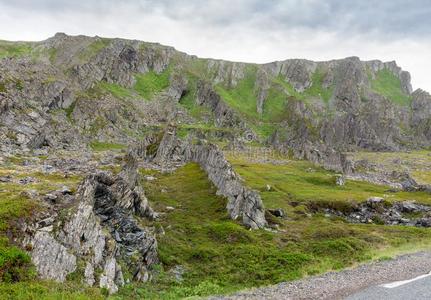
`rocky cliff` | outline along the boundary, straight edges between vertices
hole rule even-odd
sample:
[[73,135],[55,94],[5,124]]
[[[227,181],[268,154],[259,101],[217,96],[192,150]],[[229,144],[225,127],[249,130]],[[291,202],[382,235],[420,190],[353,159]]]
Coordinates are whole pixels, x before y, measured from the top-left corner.
[[48,40],[34,43],[0,44],[0,132],[2,152],[19,151],[44,147],[77,149],[96,141],[124,144],[141,140],[151,132],[174,120],[185,134],[192,132],[208,139],[240,139],[273,145],[280,150],[307,158],[313,156],[311,149],[321,151],[394,150],[430,145],[430,95],[422,90],[412,92],[409,73],[397,66],[395,62],[361,61],[357,57],[321,62],[294,59],[260,65],[195,58],[169,47],[137,41],[57,34]]

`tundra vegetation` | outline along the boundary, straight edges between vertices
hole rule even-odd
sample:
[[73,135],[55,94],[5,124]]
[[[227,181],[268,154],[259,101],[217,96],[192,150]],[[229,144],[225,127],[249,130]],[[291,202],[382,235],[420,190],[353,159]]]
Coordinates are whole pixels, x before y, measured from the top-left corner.
[[[356,57],[323,62],[295,59],[259,65],[198,58],[182,53],[170,47],[138,41],[59,34],[44,42],[0,42],[0,299],[174,299],[222,294],[253,287],[273,284],[353,266],[361,263],[431,247],[431,230],[422,226],[383,225],[383,221],[376,218],[365,224],[355,223],[326,211],[350,212],[374,196],[386,206],[402,202],[430,205],[431,163],[431,96],[423,90],[412,91],[409,74],[393,62],[363,61]],[[51,203],[49,195],[67,187],[67,193],[74,200],[79,186],[87,175],[99,170],[121,175],[125,154],[136,146],[140,151],[139,166],[140,182],[132,182],[129,191],[146,194],[151,208],[160,216],[154,219],[140,212],[132,216],[144,233],[156,237],[158,262],[150,267],[150,281],[133,280],[126,264],[119,262],[125,282],[115,294],[98,286],[104,270],[94,269],[94,278],[100,280],[91,286],[84,284],[86,265],[82,262],[94,253],[85,253],[65,282],[41,280],[31,256],[33,252],[31,243],[23,244],[22,238],[32,231],[40,216],[59,208],[58,217],[53,223],[53,234],[62,220],[70,217],[75,203]],[[268,226],[255,230],[247,229],[239,218],[232,220],[226,209],[229,199],[222,197],[201,164],[181,161],[186,155],[178,144],[159,150],[163,138],[174,140],[175,131],[180,143],[207,149],[219,149],[218,155],[224,155],[243,186],[256,190],[262,199]],[[269,157],[250,157],[246,149],[268,149],[277,155]],[[393,188],[387,178],[408,181],[408,188]],[[101,232],[113,243],[122,238],[113,239],[106,226]],[[416,212],[403,212],[403,219],[420,217]],[[285,214],[280,218],[272,214],[272,210],[282,210]],[[77,250],[69,248],[68,253],[75,255]],[[336,184],[341,175],[344,184]],[[140,259],[133,252],[132,259]]]

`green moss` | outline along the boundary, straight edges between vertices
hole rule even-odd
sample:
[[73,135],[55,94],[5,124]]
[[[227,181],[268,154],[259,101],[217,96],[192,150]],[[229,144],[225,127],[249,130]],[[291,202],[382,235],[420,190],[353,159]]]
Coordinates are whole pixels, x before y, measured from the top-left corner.
[[[304,202],[322,202],[322,204],[327,206],[332,205],[340,206],[349,205],[349,202],[362,202],[373,196],[385,197],[390,202],[405,200],[413,200],[426,204],[431,204],[431,200],[425,192],[416,192],[412,193],[404,192],[390,193],[387,186],[375,185],[367,182],[355,181],[347,181],[346,185],[342,186],[337,186],[334,181],[334,177],[335,173],[327,171],[322,168],[318,167],[307,161],[289,161],[282,165],[249,163],[245,157],[242,158],[237,156],[230,159],[235,169],[246,181],[250,186],[260,191],[266,207],[280,207],[289,210],[291,201]],[[273,191],[266,191],[266,184],[271,185]]]
[[15,88],[20,91],[23,90],[24,86],[23,81],[21,80],[15,80]]
[[115,143],[111,143],[98,141],[94,141],[90,143],[90,147],[95,151],[99,151],[116,150],[121,150],[126,148],[126,146],[122,144]]
[[101,116],[97,116],[94,120],[90,127],[88,131],[92,136],[96,135],[99,131],[106,127],[108,123],[107,119]]
[[96,300],[102,300],[107,298],[102,295],[101,289],[84,287],[80,284],[67,282],[63,283],[57,283],[46,281],[26,281],[18,283],[8,284],[0,283],[0,298],[6,300],[12,300],[16,299],[25,300],[32,300],[36,299],[41,300]]
[[371,81],[371,85],[373,90],[397,104],[406,106],[410,104],[411,100],[410,96],[403,92],[400,79],[389,70],[388,69],[384,69],[377,72],[375,79]]
[[73,120],[72,115],[76,105],[76,101],[74,101],[69,107],[65,109],[66,115],[68,119],[68,120],[72,122]]
[[12,234],[14,229],[11,225],[12,222],[20,218],[25,218],[29,216],[32,211],[36,209],[36,204],[31,202],[23,197],[19,196],[19,191],[16,190],[20,188],[17,184],[5,183],[1,183],[0,186],[0,282],[14,282],[30,278],[34,275],[32,269],[29,256],[22,250],[13,245],[9,240],[8,235]]
[[104,81],[101,81],[98,86],[101,89],[107,91],[117,98],[127,98],[132,96],[132,91],[117,84],[113,83],[108,83]]
[[0,41],[0,59],[6,57],[19,57],[27,55],[32,51],[32,47],[31,43],[20,42],[16,42]]
[[147,100],[151,100],[154,96],[156,94],[169,87],[170,68],[168,68],[159,74],[153,71],[150,71],[144,74],[139,74],[135,75],[136,82],[134,88],[137,93],[141,96]]
[[333,92],[333,87],[324,87],[324,81],[326,73],[319,69],[317,69],[312,75],[311,79],[312,81],[312,85],[302,93],[296,91],[290,83],[286,82],[284,78],[280,75],[277,77],[273,78],[273,83],[284,88],[288,95],[298,100],[305,100],[311,98],[319,98],[326,102],[328,102],[332,96]]
[[324,88],[323,84],[326,75],[327,74],[318,69],[313,73],[312,78],[312,86],[304,91],[304,96],[305,98],[314,97],[318,97],[327,102],[329,101],[333,94],[333,87]]
[[98,54],[99,52],[105,48],[111,43],[111,39],[105,38],[99,38],[99,39],[95,41],[88,46],[80,53],[79,58],[83,61],[87,61]]
[[56,48],[50,48],[48,51],[48,56],[51,63],[54,63],[57,57],[58,49]]
[[303,100],[304,98],[304,94],[297,92],[294,88],[290,83],[286,82],[282,75],[278,75],[278,76],[273,78],[273,83],[274,83],[284,88],[288,95],[293,97],[299,100]]
[[7,91],[6,87],[4,83],[0,83],[0,93],[6,93]]
[[254,120],[259,119],[257,111],[257,98],[255,94],[254,84],[255,86],[257,68],[252,65],[246,67],[244,79],[240,80],[234,88],[227,87],[221,84],[216,86],[215,88],[217,92],[228,105],[249,119]]
[[19,248],[10,244],[7,238],[4,237],[0,239],[0,282],[15,282],[23,280],[30,279],[34,277],[34,272],[32,272],[31,261],[29,255]]

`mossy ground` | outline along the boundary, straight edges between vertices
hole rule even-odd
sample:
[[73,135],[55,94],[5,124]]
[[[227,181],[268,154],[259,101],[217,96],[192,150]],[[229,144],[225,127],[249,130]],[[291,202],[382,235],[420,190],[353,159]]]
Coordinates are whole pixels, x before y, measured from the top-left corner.
[[6,57],[18,57],[23,56],[28,54],[32,51],[32,47],[31,43],[20,42],[16,42],[0,41],[0,59]]
[[420,151],[398,152],[360,152],[348,153],[348,157],[356,161],[359,160],[365,160],[376,166],[376,170],[370,170],[371,172],[382,170],[403,172],[407,172],[420,184],[431,184],[431,152],[428,150],[418,150]]
[[144,74],[139,74],[135,75],[136,81],[134,88],[135,91],[146,100],[151,100],[156,94],[165,89],[169,86],[170,68],[166,68],[164,71],[159,74],[152,70]]
[[[120,289],[119,293],[109,297],[113,299],[176,299],[232,292],[241,289],[270,284],[343,268],[377,257],[386,257],[400,251],[413,251],[419,247],[430,247],[431,233],[428,229],[410,227],[349,224],[339,218],[327,218],[318,214],[310,217],[306,215],[307,209],[304,205],[290,206],[290,200],[307,201],[323,195],[330,197],[330,189],[334,190],[333,174],[302,161],[294,161],[284,165],[256,164],[242,158],[231,158],[235,168],[250,186],[260,189],[265,206],[269,208],[282,207],[288,212],[289,219],[279,219],[268,216],[272,226],[278,225],[278,231],[257,230],[252,231],[245,229],[240,223],[229,218],[226,211],[226,199],[216,195],[216,189],[208,180],[204,171],[196,164],[188,164],[172,173],[161,173],[150,170],[141,170],[142,174],[156,176],[156,181],[143,181],[146,193],[153,208],[162,214],[159,221],[141,220],[143,226],[156,226],[160,263],[156,266],[153,280],[148,283],[131,283]],[[75,177],[64,178],[61,174],[43,174],[36,172],[23,171],[25,167],[21,167],[22,158],[13,158],[0,169],[0,175],[12,173],[13,177],[32,176],[40,181],[30,185],[4,183],[0,186],[2,203],[0,214],[2,220],[15,220],[30,214],[34,211],[31,200],[15,196],[23,189],[37,189],[42,193],[57,189],[61,185],[75,186],[81,178]],[[0,299],[104,299],[104,291],[96,288],[85,288],[77,282],[62,284],[36,280],[32,277],[20,281],[0,284]],[[353,194],[359,198],[382,191],[377,187],[362,185],[352,185],[348,182],[345,190],[332,193],[337,201],[347,203]],[[182,281],[177,283],[171,270],[180,265],[185,270]],[[16,257],[23,255],[27,274],[34,275],[25,252],[20,249]],[[6,244],[11,253],[16,250],[12,244]],[[274,191],[264,192],[267,183]],[[308,173],[309,167],[315,171]]]
[[[84,62],[87,61],[98,54],[101,51],[111,43],[111,39],[105,38],[99,38],[99,39],[93,42],[81,52],[79,56],[80,60]],[[54,57],[51,54],[50,57]]]
[[[229,158],[235,169],[244,179],[246,183],[253,188],[259,190],[264,201],[267,207],[276,207],[289,208],[291,202],[298,202],[306,204],[313,202],[324,205],[325,204],[342,206],[347,205],[351,202],[362,202],[373,196],[382,197],[392,202],[396,201],[411,200],[426,204],[431,204],[431,198],[428,193],[422,192],[389,192],[390,188],[386,186],[373,184],[361,181],[354,181],[348,180],[344,186],[338,186],[335,182],[335,177],[336,173],[325,170],[307,161],[286,160],[284,164],[279,165],[260,163],[253,163],[245,157],[238,156]],[[271,185],[271,190],[267,192],[266,185]]]
[[[122,289],[116,297],[120,299],[139,296],[151,299],[170,299],[230,292],[235,290],[285,281],[330,270],[343,268],[381,255],[400,248],[413,250],[420,243],[428,245],[431,237],[429,230],[409,227],[349,224],[340,219],[333,219],[318,215],[307,217],[304,213],[305,207],[288,208],[280,204],[281,196],[273,202],[272,198],[264,194],[263,201],[267,207],[283,207],[289,211],[289,219],[285,220],[271,218],[279,227],[279,231],[273,232],[263,230],[251,231],[247,230],[237,222],[229,219],[225,210],[226,200],[215,195],[215,188],[208,182],[206,174],[195,164],[189,164],[170,174],[162,174],[152,171],[143,171],[143,173],[154,175],[157,180],[144,183],[148,197],[155,210],[163,213],[160,221],[153,224],[165,233],[157,236],[161,263],[158,269],[160,273],[150,284],[131,285]],[[185,269],[184,280],[180,283],[175,281],[169,270],[180,264]],[[262,169],[252,164],[248,168],[253,168],[262,175]],[[275,177],[277,172],[281,178],[286,172],[273,171]],[[302,169],[299,164],[289,170],[294,173],[295,169]],[[321,191],[316,188],[315,196]],[[344,196],[348,195],[351,191],[345,191]],[[305,193],[305,189],[296,193]],[[285,176],[284,180],[292,179]],[[172,206],[173,210],[166,208]]]

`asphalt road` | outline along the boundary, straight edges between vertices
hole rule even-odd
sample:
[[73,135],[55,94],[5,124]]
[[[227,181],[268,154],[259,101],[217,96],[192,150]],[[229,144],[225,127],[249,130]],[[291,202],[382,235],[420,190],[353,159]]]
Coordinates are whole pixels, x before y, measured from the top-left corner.
[[272,300],[308,300],[323,299],[332,300],[336,299],[359,300],[395,300],[399,299],[406,300],[419,300],[426,299],[431,300],[431,260],[431,251],[426,251],[410,254],[402,255],[390,260],[377,261],[361,265],[354,268],[336,272],[331,272],[321,275],[308,277],[303,279],[239,292],[231,295],[217,296],[210,297],[211,300],[261,300],[265,299]]
[[347,297],[346,300],[414,300],[431,299],[431,274],[426,274],[407,280],[395,282],[373,286],[357,293],[353,295]]

